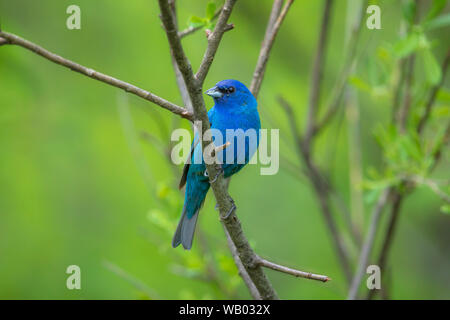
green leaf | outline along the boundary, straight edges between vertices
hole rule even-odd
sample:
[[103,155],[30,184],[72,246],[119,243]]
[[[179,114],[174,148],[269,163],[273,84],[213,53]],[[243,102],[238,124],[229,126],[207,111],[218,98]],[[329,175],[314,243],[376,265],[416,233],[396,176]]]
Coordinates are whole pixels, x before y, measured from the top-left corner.
[[442,205],[440,208],[441,212],[446,214],[450,214],[450,205]]
[[409,0],[403,5],[402,9],[403,15],[406,21],[411,25],[414,23],[414,18],[416,10],[416,4],[414,0]]
[[155,225],[169,233],[172,233],[174,229],[175,225],[172,221],[169,220],[166,214],[158,209],[153,209],[149,211],[147,218]]
[[418,33],[414,32],[412,32],[405,38],[400,40],[395,43],[393,49],[395,54],[398,58],[402,58],[407,56],[409,55],[418,49],[420,44],[420,37]]
[[439,16],[438,17],[429,21],[425,23],[424,24],[424,28],[427,30],[437,29],[440,28],[450,26],[450,14],[447,14]]
[[364,92],[366,92],[371,93],[372,89],[370,85],[362,79],[355,76],[353,76],[349,78],[349,83],[356,88]]
[[446,103],[450,103],[450,91],[445,88],[440,88],[437,94],[437,99],[439,102]]
[[216,10],[216,6],[215,2],[212,1],[208,3],[206,9],[206,20],[207,18],[210,22],[212,20],[215,14]]
[[427,81],[431,84],[434,85],[438,84],[441,80],[442,74],[441,69],[436,59],[433,54],[430,50],[423,50],[421,56],[422,57]]
[[380,189],[373,189],[364,194],[364,200],[367,204],[371,204],[375,202],[375,201],[378,197],[380,193]]
[[432,19],[439,15],[441,11],[445,8],[446,2],[446,0],[433,0],[433,3],[425,19],[425,21],[431,20]]
[[191,16],[189,19],[188,23],[189,27],[195,28],[199,27],[203,27],[208,22],[206,19],[196,16]]

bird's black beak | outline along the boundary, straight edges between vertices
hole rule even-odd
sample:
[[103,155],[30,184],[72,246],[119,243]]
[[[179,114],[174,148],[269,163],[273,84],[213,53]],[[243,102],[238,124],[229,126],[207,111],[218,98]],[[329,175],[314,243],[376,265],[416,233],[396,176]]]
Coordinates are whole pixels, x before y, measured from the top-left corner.
[[216,85],[206,91],[205,94],[206,94],[214,98],[220,98],[224,95],[223,94]]

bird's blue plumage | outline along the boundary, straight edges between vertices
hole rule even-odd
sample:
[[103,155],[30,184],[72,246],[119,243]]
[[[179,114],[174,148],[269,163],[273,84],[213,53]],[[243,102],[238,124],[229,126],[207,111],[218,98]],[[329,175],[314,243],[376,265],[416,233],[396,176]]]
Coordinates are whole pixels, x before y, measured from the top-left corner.
[[[255,152],[259,144],[260,119],[257,109],[257,101],[244,84],[236,80],[225,80],[218,83],[206,93],[214,98],[215,105],[209,110],[208,115],[211,127],[221,133],[223,140],[219,142],[213,131],[213,139],[217,147],[227,142],[231,143],[225,150],[218,152],[216,156],[222,163],[225,179],[241,170],[249,161]],[[197,135],[193,140],[191,155],[191,163],[185,166],[180,187],[186,182],[185,200],[181,218],[172,242],[173,247],[182,244],[185,249],[191,249],[194,232],[199,212],[210,186],[209,179],[205,174],[206,167],[202,155],[202,147]],[[227,129],[238,130],[233,132],[234,136]],[[254,139],[249,139],[252,134]]]

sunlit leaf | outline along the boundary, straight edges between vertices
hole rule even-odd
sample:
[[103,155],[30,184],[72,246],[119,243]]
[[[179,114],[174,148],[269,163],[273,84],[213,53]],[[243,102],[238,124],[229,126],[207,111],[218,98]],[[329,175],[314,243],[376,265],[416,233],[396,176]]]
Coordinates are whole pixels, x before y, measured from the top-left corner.
[[433,54],[430,50],[424,50],[421,52],[421,56],[423,60],[423,64],[425,69],[426,78],[429,83],[433,85],[434,85],[438,84],[441,80],[442,74],[441,69],[436,59]]
[[396,42],[393,47],[395,55],[399,58],[401,58],[405,57],[409,55],[418,49],[420,44],[420,38],[418,33],[414,32],[411,32],[407,37]]
[[440,88],[437,94],[437,98],[436,96],[437,101],[445,103],[450,103],[450,91],[445,88]]
[[446,5],[446,0],[433,0],[433,3],[427,15],[426,16],[425,21],[427,21],[434,18],[439,15]]
[[416,10],[416,4],[414,0],[409,0],[405,2],[405,3],[402,7],[402,9],[403,15],[405,19],[409,24],[413,24]]
[[167,214],[157,209],[153,209],[149,211],[148,215],[148,219],[154,224],[160,228],[170,233],[172,233],[174,229],[175,225],[172,221],[168,219]]
[[195,28],[200,27],[202,27],[206,25],[208,21],[206,21],[208,20],[197,16],[191,16],[189,19],[188,23],[189,27]]
[[212,20],[215,14],[216,9],[216,5],[215,2],[212,1],[208,3],[206,9],[206,18],[210,21]]
[[450,214],[450,205],[442,205],[440,208],[441,212],[446,214]]
[[362,79],[356,76],[353,76],[349,78],[349,83],[357,89],[361,90],[362,91],[370,93],[372,90],[371,86],[366,82]]
[[429,21],[424,24],[424,28],[427,30],[431,30],[440,28],[450,26],[450,14],[447,14],[436,17],[436,18]]

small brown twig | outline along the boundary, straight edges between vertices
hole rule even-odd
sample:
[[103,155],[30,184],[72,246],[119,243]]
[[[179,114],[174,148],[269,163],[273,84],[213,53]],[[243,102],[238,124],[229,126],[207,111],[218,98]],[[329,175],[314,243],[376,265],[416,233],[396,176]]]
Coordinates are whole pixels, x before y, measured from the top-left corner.
[[274,3],[268,25],[266,30],[266,34],[263,42],[253,76],[251,84],[249,88],[253,95],[257,98],[262,82],[265,72],[270,53],[278,32],[286,16],[288,11],[294,0],[287,0],[276,20],[272,27],[270,28],[274,16],[279,10],[280,5],[282,1],[274,1]]
[[198,82],[201,87],[204,81],[212,63],[220,43],[223,35],[227,28],[228,22],[227,22],[231,14],[233,8],[237,0],[227,0],[224,5],[219,15],[218,20],[213,32],[208,38],[208,45],[205,53],[200,65],[199,69],[195,75],[195,78]]
[[185,109],[166,100],[150,92],[118,79],[96,71],[64,58],[49,51],[31,42],[13,34],[2,31],[0,31],[0,37],[8,40],[8,44],[20,46],[37,54],[57,64],[61,65],[81,74],[100,81],[115,87],[117,87],[151,102],[159,106],[192,121],[192,114]]
[[349,293],[347,299],[352,300],[356,299],[359,287],[367,266],[371,251],[373,246],[381,215],[386,205],[388,204],[393,192],[393,188],[389,188],[384,191],[380,197],[372,213],[368,232],[365,239],[358,262],[358,267],[350,286]]
[[[187,36],[192,34],[202,29],[203,27],[204,26],[200,26],[198,27],[189,27],[185,29],[178,32],[178,36],[182,39]],[[222,6],[219,10],[216,11],[212,19],[211,18],[211,22],[216,20],[219,16],[222,10]]]
[[332,280],[328,277],[324,275],[320,275],[302,271],[274,263],[262,258],[258,256],[257,257],[256,264],[273,270],[291,275],[297,277],[325,282]]

